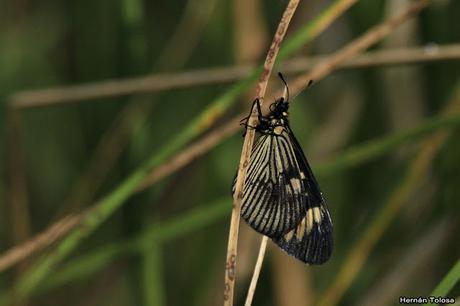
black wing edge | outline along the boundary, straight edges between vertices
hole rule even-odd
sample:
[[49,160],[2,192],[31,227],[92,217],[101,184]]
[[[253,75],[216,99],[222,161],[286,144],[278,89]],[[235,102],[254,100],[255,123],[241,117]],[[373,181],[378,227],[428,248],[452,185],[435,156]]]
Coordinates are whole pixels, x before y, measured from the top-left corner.
[[301,171],[304,173],[305,177],[303,180],[304,185],[309,191],[309,202],[316,206],[322,205],[326,206],[325,200],[321,191],[318,183],[316,179],[304,153],[301,147],[288,123],[286,123],[286,128],[294,149]]
[[318,265],[325,263],[331,256],[333,248],[333,228],[330,216],[328,211],[323,202],[321,206],[313,207],[307,210],[305,218],[299,223],[298,227],[294,229],[290,232],[282,236],[272,238],[273,242],[277,244],[280,248],[290,255],[307,264]]

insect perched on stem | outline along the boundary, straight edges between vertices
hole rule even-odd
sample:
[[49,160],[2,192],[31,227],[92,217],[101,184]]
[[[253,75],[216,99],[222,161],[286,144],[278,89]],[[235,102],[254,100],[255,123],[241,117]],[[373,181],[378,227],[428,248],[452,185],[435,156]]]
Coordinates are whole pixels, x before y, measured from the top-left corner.
[[[249,116],[243,119],[246,128],[254,128],[260,135],[254,144],[243,188],[243,197],[241,207],[241,217],[256,231],[269,237],[284,251],[307,264],[321,264],[328,260],[331,255],[333,245],[332,230],[332,221],[323,196],[305,156],[289,125],[288,117],[289,97],[289,89],[281,73],[278,74],[284,84],[286,100],[283,96],[270,105],[270,113],[266,116],[262,116],[259,100],[255,100],[252,107],[257,107],[259,123],[254,127],[248,125]],[[235,189],[236,176],[232,188],[233,193]]]

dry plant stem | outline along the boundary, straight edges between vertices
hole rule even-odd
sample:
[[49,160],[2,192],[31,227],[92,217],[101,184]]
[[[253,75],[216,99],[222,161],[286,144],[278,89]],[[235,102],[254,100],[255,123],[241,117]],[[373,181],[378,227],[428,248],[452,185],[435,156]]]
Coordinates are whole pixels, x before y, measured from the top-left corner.
[[[174,73],[164,73],[121,80],[109,80],[86,84],[55,88],[23,91],[10,96],[11,106],[15,108],[25,108],[49,106],[59,104],[73,103],[84,100],[133,94],[148,93],[204,85],[237,81],[248,76],[255,66],[251,65],[241,65],[230,67],[221,67]],[[460,44],[445,45],[400,49],[390,49],[370,52],[338,65],[337,69],[351,69],[390,65],[413,64],[427,62],[460,59]],[[318,63],[330,56],[324,55],[305,58],[297,58],[286,61],[280,65],[280,70],[287,74],[303,72],[310,70]]]
[[267,236],[263,236],[261,240],[261,244],[259,250],[259,252],[251,281],[246,299],[245,306],[251,306],[255,292],[256,287],[260,273],[264,258],[268,241],[268,237]]
[[33,238],[33,240],[30,240],[25,243],[11,249],[0,257],[0,272],[4,271],[4,270],[34,253],[38,250],[40,250],[49,245],[64,235],[78,224],[81,219],[81,215],[69,215],[60,220],[53,225],[44,232]]
[[[246,299],[245,306],[251,306],[260,274],[266,250],[268,240],[268,236],[263,236],[261,240],[261,242],[257,259],[253,274],[251,280],[250,287],[249,287]],[[286,87],[283,93],[283,98],[286,100],[290,98],[287,95],[287,90]]]
[[[255,129],[247,129],[240,160],[234,196],[234,203],[232,211],[226,261],[224,296],[224,306],[232,306],[234,293],[237,252],[238,233],[240,220],[240,208],[243,195],[242,190],[249,162],[255,134]],[[263,71],[258,83],[256,90],[256,96],[263,104],[263,98],[265,94],[269,77],[273,68],[280,45],[285,35],[293,15],[299,3],[299,0],[290,0],[284,12],[279,24],[266,58]],[[247,124],[254,126],[257,124],[257,112],[254,108]]]

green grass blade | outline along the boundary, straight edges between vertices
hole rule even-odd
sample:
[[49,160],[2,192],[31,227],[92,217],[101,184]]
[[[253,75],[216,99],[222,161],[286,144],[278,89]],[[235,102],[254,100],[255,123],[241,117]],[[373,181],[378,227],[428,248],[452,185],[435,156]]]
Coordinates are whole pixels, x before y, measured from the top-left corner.
[[436,287],[431,294],[431,296],[440,297],[438,296],[444,297],[448,296],[447,295],[454,286],[459,282],[460,278],[460,260],[457,260],[456,264],[455,264],[441,281]]
[[460,122],[460,114],[448,115],[444,115],[442,114],[426,120],[416,127],[381,138],[370,141],[366,144],[361,144],[340,154],[335,158],[332,159],[332,161],[321,164],[314,168],[318,176],[327,176],[337,172],[338,171],[363,163],[369,160],[383,155],[391,151],[396,147],[404,143],[415,141],[432,133],[441,129],[452,127],[458,125]]
[[88,254],[83,255],[71,261],[71,264],[67,264],[61,269],[55,273],[45,282],[40,285],[37,290],[38,293],[49,291],[74,281],[87,279],[94,271],[98,271],[112,262],[116,259],[132,253],[134,249],[134,242],[124,243],[114,243],[97,249],[97,252],[91,252]]
[[163,264],[162,247],[159,240],[155,238],[148,242],[149,246],[143,246],[142,257],[142,270],[141,272],[143,280],[143,293],[144,305],[149,306],[158,306],[165,305],[165,295],[163,275]]

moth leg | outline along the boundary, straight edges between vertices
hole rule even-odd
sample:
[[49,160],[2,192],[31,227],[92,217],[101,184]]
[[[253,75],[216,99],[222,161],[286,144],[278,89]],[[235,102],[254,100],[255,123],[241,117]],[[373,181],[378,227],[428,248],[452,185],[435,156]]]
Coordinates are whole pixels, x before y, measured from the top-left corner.
[[[240,125],[241,125],[245,126],[246,130],[248,127],[250,128],[257,129],[257,126],[250,126],[248,123],[250,117],[251,117],[254,107],[255,105],[257,108],[258,113],[258,117],[259,123],[262,119],[262,114],[261,109],[260,102],[259,98],[256,98],[253,102],[252,106],[251,107],[250,112],[247,116],[240,120]],[[246,131],[243,134],[243,138],[246,134]]]

